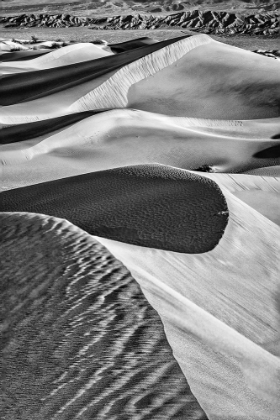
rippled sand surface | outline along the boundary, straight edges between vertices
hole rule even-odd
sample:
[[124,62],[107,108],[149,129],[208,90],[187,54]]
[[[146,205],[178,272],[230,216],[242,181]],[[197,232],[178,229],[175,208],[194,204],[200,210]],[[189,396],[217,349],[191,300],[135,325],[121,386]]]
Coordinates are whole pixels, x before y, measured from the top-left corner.
[[158,315],[145,298],[139,286],[125,267],[118,261],[101,245],[84,232],[65,221],[49,217],[23,213],[1,213],[1,329],[3,336],[1,343],[1,372],[2,394],[0,410],[3,419],[117,419],[207,419],[192,395],[186,380],[173,356]]
[[280,290],[278,257],[280,252],[280,171],[280,86],[279,59],[260,55],[221,43],[206,35],[185,36],[161,41],[145,38],[118,44],[77,44],[35,55],[26,49],[17,53],[5,49],[0,56],[1,85],[0,90],[0,126],[1,310],[1,379],[4,398],[0,404],[0,417],[6,420],[45,419],[151,420],[155,419],[278,420],[280,409]]

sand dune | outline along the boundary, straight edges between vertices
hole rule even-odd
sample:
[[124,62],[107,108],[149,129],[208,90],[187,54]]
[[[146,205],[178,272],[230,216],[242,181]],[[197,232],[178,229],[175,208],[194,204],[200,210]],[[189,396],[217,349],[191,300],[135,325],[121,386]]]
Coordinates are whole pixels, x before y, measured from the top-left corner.
[[31,60],[26,61],[11,61],[0,64],[0,74],[10,74],[38,70],[42,70],[51,68],[55,68],[60,66],[64,66],[100,58],[114,54],[90,43],[85,43],[83,44],[76,44],[67,46],[51,52],[46,55],[44,54]]
[[3,53],[3,51],[0,55],[0,62],[19,61],[28,60],[33,59],[45,54],[49,53],[49,51],[37,50],[36,51],[30,50],[25,50],[23,51],[7,52]]
[[[95,111],[86,111],[80,114],[73,114],[55,119],[5,128],[0,131],[0,143],[9,143],[1,147],[1,162],[0,171],[2,179],[2,189],[9,189],[75,175],[135,164],[158,163],[186,169],[195,170],[208,164],[215,172],[238,172],[269,165],[276,165],[280,163],[280,158],[257,159],[253,156],[259,151],[280,142],[270,138],[280,130],[280,119],[237,121],[208,120],[166,116],[137,110],[120,109],[95,114]],[[42,164],[45,169],[41,171]]]
[[[2,349],[4,357],[4,404],[0,403],[0,416],[26,418],[115,420],[122,418],[164,420],[207,419],[190,395],[186,380],[209,420],[278,420],[280,409],[280,286],[278,261],[280,238],[280,116],[279,111],[280,89],[279,61],[219,43],[205,34],[159,42],[145,38],[121,44],[73,45],[39,56],[22,52],[14,53],[4,52],[0,57],[0,69],[16,73],[3,75],[0,90],[0,173],[1,262],[0,286],[5,298]],[[174,356],[164,337],[162,326]],[[118,260],[131,272],[133,279]]]
[[168,45],[174,43],[178,39],[171,39],[123,53],[97,59],[89,60],[85,62],[64,66],[59,66],[58,68],[42,70],[38,72],[30,72],[22,74],[17,74],[5,76],[5,84],[0,87],[1,100],[0,104],[4,106],[45,96],[55,92],[60,91],[90,80],[117,69],[142,57]]
[[177,42],[124,67],[111,78],[98,88],[88,94],[73,105],[72,109],[76,111],[86,110],[95,107],[131,107],[170,115],[208,118],[231,119],[243,119],[279,117],[279,65],[276,61],[272,63],[265,57],[256,55],[251,52],[217,42],[206,35],[197,35]]
[[[93,109],[130,107],[169,115],[221,119],[252,119],[274,117],[279,117],[279,65],[277,61],[251,52],[217,42],[206,35],[198,35],[170,41],[163,41],[112,56],[77,64],[21,74],[16,74],[5,76],[6,83],[0,89],[2,105],[6,105],[0,111],[0,123],[5,124],[21,123]],[[72,102],[67,107],[60,104],[55,113],[51,109],[57,98],[48,96],[96,79],[107,74],[109,75],[102,82],[92,86],[86,93],[80,92],[78,98],[72,98]],[[35,99],[47,97],[47,104],[35,102]],[[116,70],[114,75],[108,73]],[[252,68],[256,69],[252,75]],[[22,105],[16,104],[25,101]]]
[[[1,269],[1,291],[2,297],[0,326],[4,336],[0,343],[1,361],[0,365],[2,389],[0,403],[1,419],[13,418],[76,419],[116,419],[125,416],[142,420],[147,418],[179,420],[182,416],[194,420],[207,420],[190,391],[184,376],[174,358],[165,336],[160,319],[155,310],[148,304],[139,287],[128,271],[89,235],[65,221],[41,215],[18,213],[0,214]],[[24,249],[24,253],[18,254],[19,249]]]
[[274,177],[258,176],[239,174],[205,174],[205,176],[218,183],[218,184],[222,189],[224,188],[244,202],[275,223],[280,225],[280,214],[279,210],[280,206],[280,177]]
[[188,379],[192,390],[210,419],[230,418],[263,419],[277,419],[279,411],[279,382],[280,360],[264,348],[279,339],[279,312],[276,304],[280,288],[277,261],[280,230],[276,225],[231,194],[226,188],[222,187],[223,195],[217,184],[206,177],[175,168],[145,165],[101,172],[8,191],[1,194],[0,210],[37,212],[65,218],[93,235],[118,259],[122,261],[142,287],[147,298],[160,315],[175,356]]
[[277,356],[279,356],[279,300],[280,286],[277,262],[280,239],[280,231],[278,227],[229,193],[224,192],[229,210],[229,221],[224,234],[215,249],[206,253],[192,255],[154,249],[147,247],[126,244],[102,238],[97,238],[114,256],[125,264],[139,283],[146,297],[160,315],[175,356],[190,384],[192,390],[210,419],[278,419],[280,406],[278,397],[280,389],[280,359],[264,348],[272,342],[278,343]]
[[[208,251],[216,245],[227,222],[227,208],[219,190],[215,183],[205,178],[174,168],[157,165],[143,165],[126,167],[92,173],[63,179],[4,192],[0,195],[0,211],[15,211],[40,213],[65,218],[79,227],[91,234],[103,236],[118,240],[122,240],[122,235],[125,242],[136,244],[146,243],[146,246],[184,252],[198,253]],[[149,214],[154,207],[155,217],[160,220],[160,226],[154,226],[155,219]],[[206,212],[209,211],[201,227],[201,212]],[[77,203],[73,211],[71,204],[73,202]],[[193,241],[196,236],[200,237],[200,241]],[[172,224],[171,214],[176,214]],[[132,194],[132,198],[126,199],[128,194]],[[144,214],[148,212],[144,223]],[[216,222],[216,228],[213,224],[213,218]],[[202,209],[206,203],[208,208]],[[179,194],[180,200],[175,199]],[[185,230],[189,231],[187,235]]]

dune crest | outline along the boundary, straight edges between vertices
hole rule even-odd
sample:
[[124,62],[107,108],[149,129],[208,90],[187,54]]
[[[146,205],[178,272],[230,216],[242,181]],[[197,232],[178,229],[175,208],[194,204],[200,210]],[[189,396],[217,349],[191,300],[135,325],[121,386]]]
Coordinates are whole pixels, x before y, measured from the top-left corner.
[[88,110],[92,107],[105,107],[109,108],[126,107],[128,103],[127,95],[130,87],[134,84],[145,78],[153,75],[159,71],[180,59],[187,53],[198,46],[210,43],[213,40],[207,35],[196,35],[176,42],[176,44],[169,45],[129,65],[124,67],[120,70],[112,77],[99,87],[78,100],[70,108],[71,112],[76,112]]
[[229,209],[229,222],[219,244],[211,251],[205,254],[188,255],[125,244],[100,237],[96,237],[106,248],[130,270],[133,276],[139,283],[146,297],[161,316],[169,342],[178,361],[190,384],[191,388],[210,420],[226,419],[277,420],[280,408],[278,396],[280,391],[280,359],[265,349],[266,344],[279,340],[280,314],[277,303],[280,299],[280,285],[277,261],[280,239],[280,228],[228,192],[223,190]]
[[[0,96],[0,213],[4,272],[0,276],[4,307],[4,341],[0,340],[5,359],[5,415],[12,419],[20,413],[26,418],[79,420],[85,416],[97,420],[127,418],[142,420],[185,419],[206,417],[194,404],[186,384],[187,380],[209,420],[280,420],[280,281],[278,260],[280,251],[280,69],[278,60],[215,41],[206,35],[187,36],[159,41],[143,38],[111,45],[113,54],[102,50],[111,47],[101,40],[102,49],[93,45],[75,46],[36,56],[28,52],[2,53],[1,71],[15,71],[1,77]],[[170,356],[170,348],[161,340],[162,326],[181,370],[172,358],[165,359],[164,352]],[[123,269],[116,259],[126,266],[138,284]],[[147,355],[140,360],[137,349]],[[139,285],[151,306],[147,304]]]

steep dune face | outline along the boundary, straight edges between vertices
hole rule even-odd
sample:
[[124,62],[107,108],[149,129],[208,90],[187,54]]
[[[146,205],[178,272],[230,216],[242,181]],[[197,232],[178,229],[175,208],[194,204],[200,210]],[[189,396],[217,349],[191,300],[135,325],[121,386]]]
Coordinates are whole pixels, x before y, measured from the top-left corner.
[[[170,41],[164,41],[100,59],[87,61],[78,64],[5,76],[5,82],[2,86],[1,102],[6,107],[0,110],[0,124],[18,124],[92,109],[133,107],[174,116],[181,116],[222,119],[251,119],[279,117],[279,62],[275,60],[214,41],[208,35],[198,35]],[[26,102],[19,105],[18,102]]]
[[181,416],[197,420],[207,419],[190,392],[187,382],[173,356],[172,351],[166,339],[159,316],[146,300],[139,286],[124,267],[103,247],[89,235],[64,220],[42,215],[26,213],[0,213],[1,271],[1,338],[0,347],[1,361],[0,366],[2,386],[0,408],[2,418],[32,418],[56,419],[93,418],[97,419],[129,417],[143,419],[148,417],[177,419]]
[[[99,420],[127,417],[142,420],[207,419],[189,395],[186,379],[209,420],[278,420],[280,409],[280,289],[278,259],[280,239],[280,169],[279,61],[216,42],[205,34],[159,42],[143,39],[115,45],[110,51],[90,45],[70,47],[36,57],[20,54],[0,63],[0,70],[15,72],[2,76],[0,119],[0,195],[1,243],[4,254],[0,285],[5,298],[2,348],[5,362],[5,401],[2,410],[9,419],[22,412],[23,418],[68,419],[95,418]],[[159,322],[163,324],[166,337],[174,355],[173,359]],[[131,271],[134,280],[129,275],[116,259]],[[47,371],[41,366],[44,355]]]
[[277,419],[280,407],[278,397],[280,389],[280,360],[264,348],[275,342],[279,344],[279,310],[278,306],[280,287],[277,259],[280,232],[278,227],[228,192],[223,190],[229,210],[229,222],[219,243],[213,250],[205,254],[190,255],[129,245],[101,238],[97,238],[114,256],[125,264],[140,284],[145,295],[161,316],[167,336],[182,370],[188,378],[191,388],[210,419]]
[[[170,115],[209,118],[232,119],[245,119],[275,117],[279,117],[279,66],[277,62],[273,64],[265,58],[246,51],[222,44],[205,35],[198,35],[181,41],[172,46],[159,50],[156,54],[150,55],[122,69],[100,87],[83,98],[72,107],[76,110],[85,110],[97,103],[99,107],[127,106]],[[102,97],[103,90],[109,94]],[[252,75],[252,68],[256,69]]]

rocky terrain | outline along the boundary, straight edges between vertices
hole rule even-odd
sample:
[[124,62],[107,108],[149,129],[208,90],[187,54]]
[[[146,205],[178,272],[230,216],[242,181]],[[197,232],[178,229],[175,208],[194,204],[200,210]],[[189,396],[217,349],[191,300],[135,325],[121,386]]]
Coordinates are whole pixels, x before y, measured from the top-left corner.
[[280,9],[280,0],[148,0],[75,0],[51,0],[39,2],[35,0],[1,0],[1,10],[5,15],[24,12],[29,13],[37,13],[42,12],[51,14],[54,13],[63,13],[66,9],[68,13],[82,16],[103,15],[110,15],[142,13],[169,13],[197,9],[201,10],[230,11],[238,13],[253,13],[276,10]]
[[147,15],[143,14],[131,15],[121,15],[105,17],[80,17],[67,14],[49,14],[45,13],[37,14],[22,14],[15,16],[6,16],[0,17],[0,23],[4,24],[5,28],[16,27],[48,27],[52,28],[85,26],[91,29],[159,29],[172,27],[173,28],[185,28],[213,34],[238,34],[275,35],[279,34],[279,16],[277,12],[258,13],[245,16],[234,13],[210,11],[192,10],[193,11],[180,12],[163,16]]

